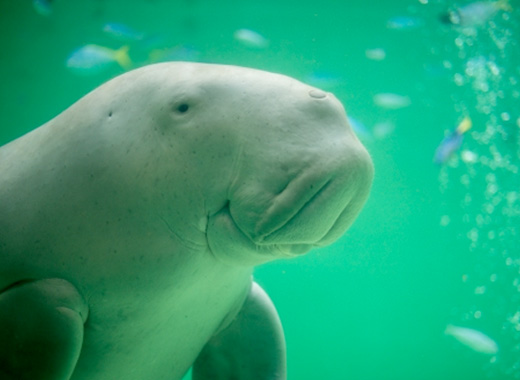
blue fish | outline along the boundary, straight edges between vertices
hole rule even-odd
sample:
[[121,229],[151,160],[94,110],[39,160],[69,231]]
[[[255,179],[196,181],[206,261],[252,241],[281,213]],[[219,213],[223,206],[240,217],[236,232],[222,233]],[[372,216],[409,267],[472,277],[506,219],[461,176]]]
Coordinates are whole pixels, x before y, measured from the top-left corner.
[[434,163],[441,165],[447,162],[450,157],[459,149],[462,143],[464,133],[470,129],[472,125],[471,119],[469,117],[465,117],[459,124],[455,130],[449,133],[449,135],[444,138],[436,150],[434,158]]
[[353,116],[347,116],[349,123],[358,137],[363,140],[368,141],[368,140],[372,140],[372,136],[370,131],[366,125],[356,118],[351,117]]
[[255,31],[248,29],[239,29],[234,32],[234,38],[243,45],[249,48],[256,49],[266,49],[269,45],[269,40],[259,33]]
[[127,42],[142,41],[146,36],[146,34],[138,31],[124,24],[118,23],[106,23],[103,27],[103,31],[114,39],[121,42]]
[[117,64],[126,70],[130,69],[132,65],[132,62],[128,54],[129,46],[124,46],[117,50],[114,50],[106,47],[93,44],[88,44],[78,49],[71,53],[66,62],[67,67],[78,74],[89,75],[97,74]]
[[386,24],[387,28],[397,30],[408,30],[417,28],[423,25],[423,21],[419,19],[414,17],[404,16],[397,16],[389,19]]
[[336,87],[341,85],[344,81],[342,79],[339,75],[333,74],[326,72],[313,72],[303,78],[303,82],[318,88],[327,89],[332,89]]
[[410,106],[411,102],[410,97],[392,93],[379,93],[375,95],[374,94],[373,99],[375,104],[380,107],[394,110]]
[[52,0],[33,0],[33,5],[37,13],[43,16],[49,16],[52,12],[51,4]]

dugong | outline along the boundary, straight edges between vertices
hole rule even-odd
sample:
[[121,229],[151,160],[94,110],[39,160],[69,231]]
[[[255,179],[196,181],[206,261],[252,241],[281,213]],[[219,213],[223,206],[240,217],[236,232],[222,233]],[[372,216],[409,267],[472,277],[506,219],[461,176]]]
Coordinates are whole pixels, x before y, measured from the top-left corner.
[[278,314],[266,293],[251,279],[254,266],[279,258],[296,257],[337,240],[353,222],[366,200],[374,173],[370,156],[352,131],[341,103],[332,95],[283,75],[235,66],[172,62],[142,67],[110,80],[40,127],[0,148],[0,379],[61,380],[178,380],[192,367],[194,379],[286,379],[285,342]]

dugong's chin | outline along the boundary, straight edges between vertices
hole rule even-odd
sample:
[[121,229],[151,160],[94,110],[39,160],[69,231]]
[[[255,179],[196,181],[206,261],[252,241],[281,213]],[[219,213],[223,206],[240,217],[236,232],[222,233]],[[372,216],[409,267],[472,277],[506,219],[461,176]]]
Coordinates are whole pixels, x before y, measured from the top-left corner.
[[209,218],[207,229],[207,241],[210,252],[214,255],[217,260],[234,265],[241,265],[252,266],[264,263],[279,258],[288,258],[298,256],[307,253],[318,245],[301,243],[289,244],[285,243],[281,244],[276,243],[262,244],[256,243],[239,228],[232,217],[227,207],[222,209],[216,214]]

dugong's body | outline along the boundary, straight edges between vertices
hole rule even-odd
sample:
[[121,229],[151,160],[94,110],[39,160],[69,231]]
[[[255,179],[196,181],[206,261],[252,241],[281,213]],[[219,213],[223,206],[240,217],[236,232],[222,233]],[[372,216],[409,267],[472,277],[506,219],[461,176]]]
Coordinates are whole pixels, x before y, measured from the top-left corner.
[[279,320],[267,296],[251,279],[253,266],[278,258],[296,256],[338,239],[355,219],[366,199],[372,178],[371,160],[349,126],[343,108],[334,96],[284,76],[240,67],[184,63],[166,63],[141,68],[111,80],[38,129],[0,148],[0,377],[8,379],[139,380],[180,379],[194,362],[194,378],[281,379],[285,377],[284,342]]

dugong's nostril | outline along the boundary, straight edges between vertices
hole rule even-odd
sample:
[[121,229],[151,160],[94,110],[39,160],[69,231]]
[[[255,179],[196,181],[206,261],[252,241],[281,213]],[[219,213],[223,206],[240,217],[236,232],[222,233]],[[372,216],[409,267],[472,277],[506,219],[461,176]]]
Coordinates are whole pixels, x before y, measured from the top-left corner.
[[318,89],[313,89],[309,91],[309,96],[316,99],[322,99],[326,97],[327,95],[327,93]]

